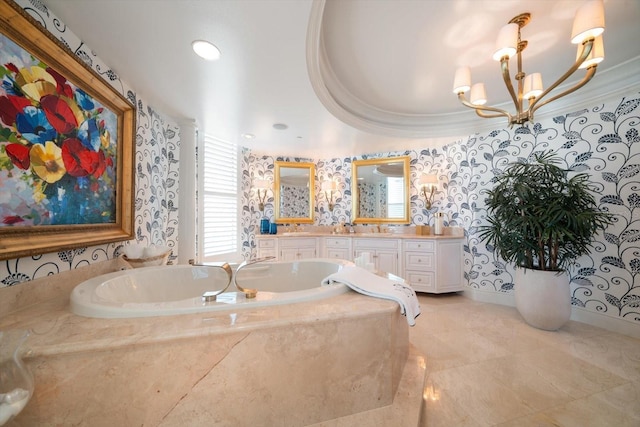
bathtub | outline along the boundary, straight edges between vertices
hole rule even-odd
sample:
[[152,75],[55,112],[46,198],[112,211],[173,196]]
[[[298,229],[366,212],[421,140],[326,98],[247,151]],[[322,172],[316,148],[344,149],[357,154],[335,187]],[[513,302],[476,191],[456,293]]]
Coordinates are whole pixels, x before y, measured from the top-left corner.
[[228,280],[227,274],[220,268],[212,266],[195,266],[187,265],[148,267],[114,272],[92,278],[76,286],[71,293],[70,304],[72,313],[86,317],[109,318],[129,318],[184,314],[295,303],[331,297],[347,292],[348,288],[343,284],[320,285],[323,278],[339,270],[345,265],[351,265],[348,261],[314,259],[292,262],[281,262],[261,263],[245,267],[238,273],[237,280],[240,286],[258,290],[256,298],[247,298],[231,284],[226,292],[218,295],[216,301],[206,302],[202,299],[203,293],[223,289]]

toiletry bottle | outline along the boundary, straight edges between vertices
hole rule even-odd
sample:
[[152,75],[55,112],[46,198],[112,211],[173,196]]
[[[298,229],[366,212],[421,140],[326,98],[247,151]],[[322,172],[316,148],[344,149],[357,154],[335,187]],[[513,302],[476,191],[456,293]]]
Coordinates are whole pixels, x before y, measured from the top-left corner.
[[444,233],[444,213],[438,211],[435,215],[435,221],[434,234],[437,235],[443,235]]

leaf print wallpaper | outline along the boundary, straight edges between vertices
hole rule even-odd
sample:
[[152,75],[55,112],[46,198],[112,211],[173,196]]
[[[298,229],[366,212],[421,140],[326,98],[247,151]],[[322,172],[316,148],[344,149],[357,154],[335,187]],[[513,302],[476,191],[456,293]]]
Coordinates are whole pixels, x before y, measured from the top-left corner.
[[[413,224],[434,224],[434,213],[445,212],[445,225],[464,227],[464,275],[467,288],[506,295],[513,291],[514,269],[493,254],[493,250],[478,239],[478,226],[485,224],[486,215],[484,190],[490,188],[509,162],[527,160],[536,152],[553,150],[564,159],[564,167],[590,174],[600,208],[614,215],[614,222],[595,240],[591,253],[576,260],[570,270],[572,305],[588,311],[640,324],[640,94],[634,94],[533,124],[472,135],[437,148],[380,153],[364,156],[316,160],[316,184],[328,179],[338,182],[339,190],[334,209],[331,213],[320,195],[316,201],[315,225],[334,225],[342,222],[349,223],[351,218],[351,162],[363,158],[409,155],[411,167],[411,200],[410,211]],[[249,197],[250,180],[243,179],[244,190],[243,235],[245,258],[255,254],[256,201]],[[243,164],[246,178],[257,174],[272,179],[273,161],[277,158],[265,155],[258,156],[245,149]],[[424,199],[418,193],[416,183],[423,172],[437,174],[441,183],[431,209],[426,209]],[[266,209],[272,213],[272,199]]]
[[[38,0],[19,0],[19,4],[41,24],[136,106],[136,146],[135,161],[136,167],[134,196],[135,200],[135,216],[134,220],[135,240],[140,243],[166,245],[177,249],[178,197],[179,129],[177,124],[161,115],[140,98],[72,32]],[[9,260],[0,262],[0,287],[13,285],[117,257],[127,242],[118,242],[96,246]],[[91,100],[78,94],[76,101],[85,111],[94,112],[95,122],[87,123],[87,127],[96,125],[102,137],[109,129],[108,120],[102,126],[95,115],[102,116],[98,105],[91,106]],[[88,144],[101,150],[107,150],[97,133],[95,139],[80,140],[81,144],[70,148],[80,150]],[[41,118],[37,110],[32,113],[20,126],[28,126]],[[101,167],[90,171],[93,177],[102,171]],[[35,184],[22,190],[31,192],[37,189]],[[6,188],[0,189],[0,201],[4,199]],[[104,161],[107,165],[109,153],[104,152]],[[33,144],[37,144],[38,135],[34,134]],[[12,159],[20,160],[19,152]],[[81,127],[77,135],[83,135]],[[173,253],[171,259],[175,259],[177,254]],[[64,144],[61,152],[64,158]],[[9,67],[9,72],[16,72]],[[74,175],[73,180],[80,179]],[[32,160],[31,168],[35,167]]]

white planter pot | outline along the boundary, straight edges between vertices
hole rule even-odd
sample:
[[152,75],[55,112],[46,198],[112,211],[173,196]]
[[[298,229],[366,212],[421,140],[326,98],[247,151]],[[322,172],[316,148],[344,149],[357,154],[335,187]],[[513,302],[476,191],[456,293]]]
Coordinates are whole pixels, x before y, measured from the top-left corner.
[[517,268],[515,279],[515,294],[516,306],[519,312],[528,324],[537,328],[545,330],[556,330],[563,326],[569,319],[571,314],[571,304],[570,287],[568,275],[564,273]]

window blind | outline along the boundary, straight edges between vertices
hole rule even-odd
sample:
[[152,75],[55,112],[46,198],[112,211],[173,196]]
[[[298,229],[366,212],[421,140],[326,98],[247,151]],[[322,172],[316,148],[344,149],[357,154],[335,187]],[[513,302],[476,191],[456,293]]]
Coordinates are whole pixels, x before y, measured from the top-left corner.
[[209,260],[226,256],[232,257],[238,253],[238,177],[237,171],[238,153],[237,145],[205,135],[203,147],[202,190],[202,219],[201,223],[202,253],[204,260]]

